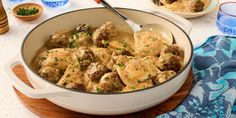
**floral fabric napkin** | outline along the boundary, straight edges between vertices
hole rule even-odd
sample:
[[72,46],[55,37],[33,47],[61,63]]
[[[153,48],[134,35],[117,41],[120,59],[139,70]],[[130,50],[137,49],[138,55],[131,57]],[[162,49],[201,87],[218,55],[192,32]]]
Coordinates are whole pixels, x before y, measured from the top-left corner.
[[232,114],[236,114],[236,100],[235,102],[236,96],[236,37],[222,36],[213,36],[208,38],[204,44],[194,49],[194,55],[192,64],[194,77],[194,85],[190,93],[182,103],[174,110],[156,117],[159,118],[229,118]]

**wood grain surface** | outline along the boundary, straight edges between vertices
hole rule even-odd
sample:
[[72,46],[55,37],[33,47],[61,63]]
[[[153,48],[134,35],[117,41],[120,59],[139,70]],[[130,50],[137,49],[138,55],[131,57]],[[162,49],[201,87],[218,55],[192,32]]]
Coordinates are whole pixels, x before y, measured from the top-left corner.
[[[192,84],[192,71],[188,74],[188,78],[180,90],[174,95],[170,98],[164,102],[156,106],[143,111],[138,112],[130,114],[115,116],[101,116],[89,115],[71,111],[58,106],[45,99],[33,99],[26,96],[14,88],[15,91],[18,98],[24,106],[37,115],[42,118],[153,118],[158,115],[172,110],[177,107],[188,94],[191,88]],[[18,77],[23,81],[29,85],[31,85],[30,84],[25,74],[24,70],[22,66],[16,66],[13,70]]]

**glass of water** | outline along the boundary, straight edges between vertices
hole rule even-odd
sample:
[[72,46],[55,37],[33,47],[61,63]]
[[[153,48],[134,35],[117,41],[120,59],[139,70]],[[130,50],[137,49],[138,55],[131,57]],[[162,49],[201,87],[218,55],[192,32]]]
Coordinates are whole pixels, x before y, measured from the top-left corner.
[[64,6],[68,3],[69,0],[41,0],[43,4],[47,7],[52,8],[56,8]]
[[28,2],[30,0],[8,0],[12,3],[19,3],[24,2]]
[[219,30],[225,34],[228,35],[232,36],[236,36],[236,2],[225,2],[227,3],[223,3],[220,5],[217,17],[216,24]]

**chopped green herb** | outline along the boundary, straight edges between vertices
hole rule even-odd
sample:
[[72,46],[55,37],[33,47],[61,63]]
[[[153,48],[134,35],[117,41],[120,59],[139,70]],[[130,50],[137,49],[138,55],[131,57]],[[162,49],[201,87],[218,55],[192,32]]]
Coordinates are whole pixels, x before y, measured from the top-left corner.
[[66,77],[71,77],[70,73],[69,75],[68,73]]
[[124,51],[124,49],[120,48],[118,48],[116,49],[118,53],[123,53]]
[[78,36],[78,32],[74,32],[73,37],[73,39],[78,39],[79,35]]
[[85,50],[85,53],[88,54],[91,52],[89,50]]
[[40,57],[41,62],[42,61],[46,60],[46,57]]
[[73,40],[70,44],[70,48],[75,48],[75,40]]
[[101,93],[101,89],[97,87],[96,90],[97,93]]
[[55,59],[56,63],[58,60],[58,58],[56,56]]
[[79,61],[83,61],[84,59],[78,57],[77,60]]
[[27,7],[25,8],[21,8],[17,11],[17,15],[26,16],[28,16],[36,14],[39,12],[39,9],[38,9],[34,7],[33,7],[29,8],[31,7]]
[[87,33],[88,35],[92,36],[93,32],[89,30]]
[[136,81],[139,83],[141,83],[141,81],[139,80]]
[[102,43],[106,49],[109,45],[109,41],[105,40],[102,40]]
[[118,65],[116,66],[122,67],[125,65],[123,63],[119,63],[115,65]]
[[133,86],[134,87],[130,87],[134,90],[137,89]]
[[128,47],[128,43],[126,41],[123,45],[123,47]]
[[148,74],[149,79],[152,75],[150,74]]
[[150,52],[145,50],[143,51],[146,55],[147,54]]

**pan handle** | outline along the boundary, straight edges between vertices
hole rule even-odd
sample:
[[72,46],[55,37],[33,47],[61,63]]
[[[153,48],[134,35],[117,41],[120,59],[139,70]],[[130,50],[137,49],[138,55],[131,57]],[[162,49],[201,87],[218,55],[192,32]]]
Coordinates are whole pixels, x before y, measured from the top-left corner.
[[9,78],[10,82],[14,87],[25,95],[31,98],[46,98],[58,96],[65,96],[65,93],[68,93],[68,90],[59,89],[53,88],[49,86],[45,88],[39,89],[34,89],[29,86],[19,79],[12,70],[16,65],[23,65],[23,64],[20,59],[20,55],[17,55],[6,64],[4,68],[5,73],[5,76]]

